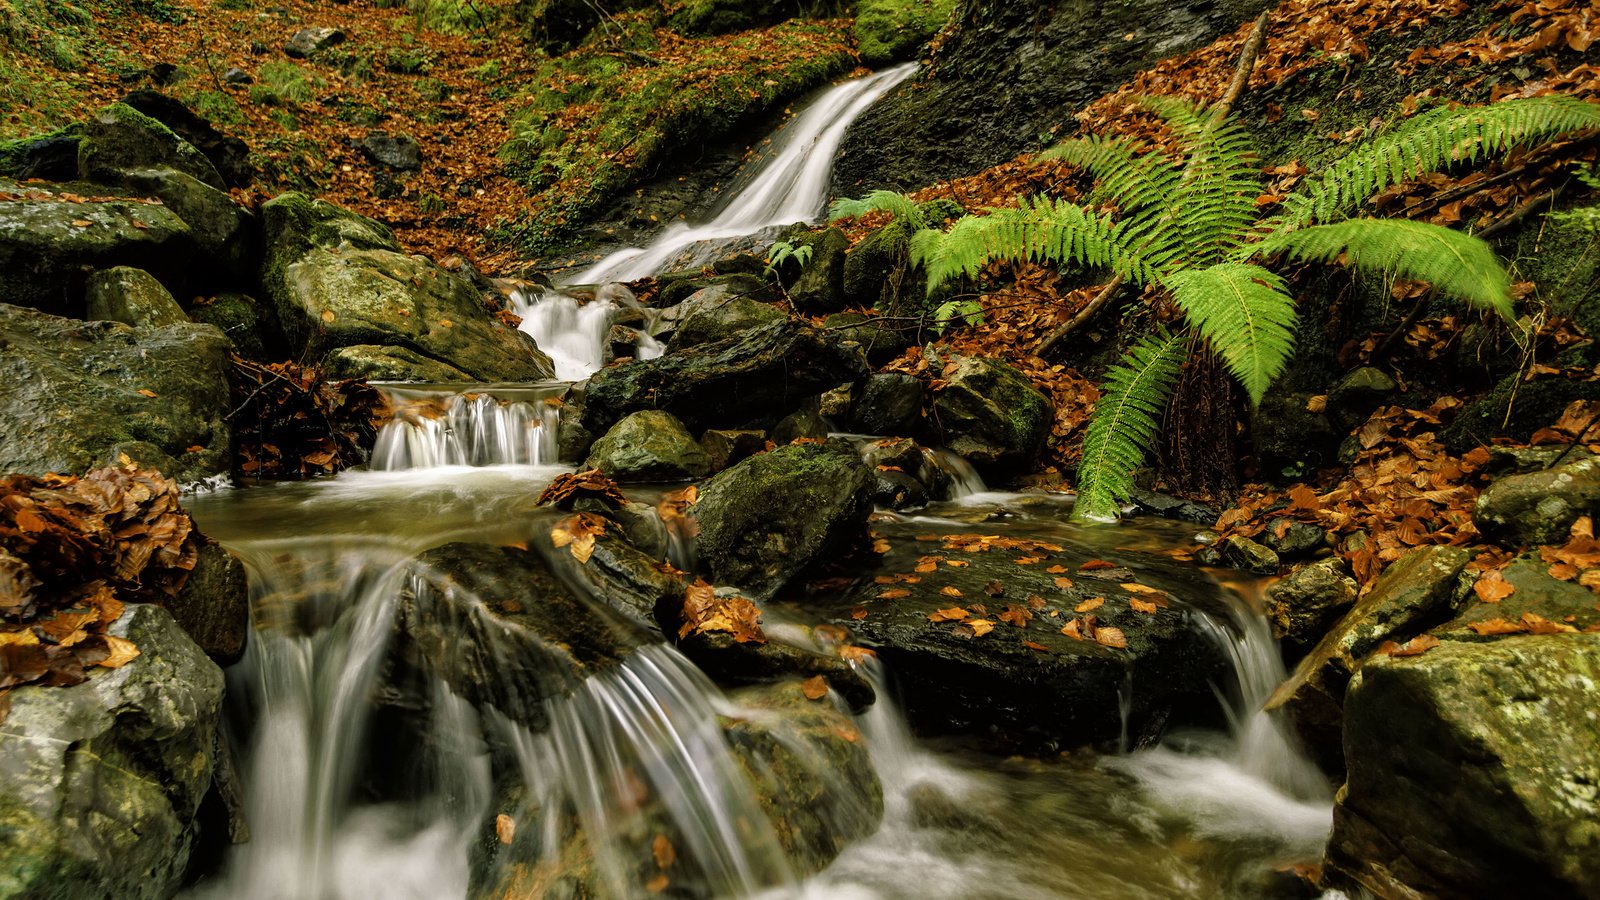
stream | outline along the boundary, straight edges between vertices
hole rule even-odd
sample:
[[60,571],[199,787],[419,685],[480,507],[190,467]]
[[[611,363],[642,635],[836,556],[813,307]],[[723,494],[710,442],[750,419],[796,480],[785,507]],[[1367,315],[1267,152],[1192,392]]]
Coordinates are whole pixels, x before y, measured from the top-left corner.
[[[1068,525],[1069,498],[986,491],[966,469],[964,497],[878,520],[873,528],[890,540],[981,523],[987,533],[1060,543],[1109,560],[1140,553],[1207,602],[1195,609],[1193,639],[1223,646],[1234,678],[1213,686],[1225,729],[1174,730],[1155,746],[1084,750],[1035,758],[994,756],[969,739],[916,739],[898,708],[896,672],[869,659],[864,675],[878,687],[878,702],[852,717],[883,790],[883,813],[846,795],[825,811],[839,830],[864,834],[821,871],[807,875],[785,851],[726,735],[727,721],[756,721],[784,739],[782,714],[742,705],[669,645],[627,637],[620,663],[575,680],[565,671],[537,672],[538,696],[466,697],[441,678],[396,682],[394,660],[408,653],[407,610],[458,589],[416,557],[455,541],[538,548],[559,514],[534,502],[554,477],[571,469],[556,462],[557,396],[601,365],[610,312],[631,298],[614,287],[586,302],[559,290],[521,297],[524,327],[555,360],[561,382],[537,385],[384,385],[399,412],[379,436],[369,468],[310,482],[248,486],[192,496],[188,505],[203,529],[242,557],[251,571],[253,631],[245,659],[229,670],[229,737],[237,755],[251,839],[230,849],[219,872],[191,889],[190,900],[449,900],[481,896],[486,838],[508,822],[541,849],[540,864],[587,869],[600,897],[695,896],[882,900],[1298,896],[1288,866],[1317,860],[1330,823],[1332,794],[1321,774],[1258,707],[1285,673],[1249,582],[1220,582],[1196,568],[1148,552],[1187,544],[1190,532],[1169,523],[1134,520],[1109,528]],[[850,121],[913,71],[906,65],[834,87],[794,117],[727,206],[702,225],[673,225],[650,247],[619,251],[575,279],[590,284],[627,279],[709,259],[719,242],[821,215],[834,153]],[[631,839],[646,825],[671,831],[673,853],[693,862],[693,893],[649,879]],[[559,880],[547,891],[492,896],[592,897]],[[495,656],[483,662],[487,676],[528,663]],[[771,612],[774,626],[803,615],[788,608]],[[573,828],[585,837],[580,862],[573,862]],[[687,569],[689,547],[674,545],[674,562]],[[659,491],[629,487],[629,496],[646,499]],[[661,352],[641,342],[641,358]]]

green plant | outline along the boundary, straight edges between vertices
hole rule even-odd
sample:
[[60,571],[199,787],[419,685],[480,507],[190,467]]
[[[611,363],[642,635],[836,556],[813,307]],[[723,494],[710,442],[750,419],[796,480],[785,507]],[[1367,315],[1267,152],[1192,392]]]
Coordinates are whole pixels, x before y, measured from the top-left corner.
[[764,272],[768,280],[776,280],[780,270],[784,263],[792,261],[802,270],[809,262],[813,252],[813,247],[809,245],[796,246],[787,241],[777,241],[769,249]]
[[970,327],[976,327],[984,321],[983,309],[977,301],[972,299],[948,300],[939,306],[933,314],[933,328],[936,334],[943,335],[950,325],[960,320]]
[[257,76],[258,82],[250,87],[250,97],[256,102],[265,105],[293,108],[312,99],[315,88],[321,84],[299,66],[288,61],[272,61],[264,64],[258,69]]
[[1167,122],[1180,155],[1175,159],[1122,138],[1084,137],[1061,143],[1047,155],[1077,165],[1097,180],[1083,205],[1042,197],[958,221],[949,231],[923,230],[912,239],[912,258],[927,270],[930,291],[956,276],[975,277],[991,260],[1031,261],[1111,269],[1115,281],[1161,290],[1183,314],[1181,327],[1147,336],[1107,372],[1105,388],[1084,439],[1076,517],[1112,520],[1159,428],[1159,420],[1185,360],[1203,344],[1215,352],[1255,404],[1292,356],[1297,310],[1284,280],[1262,265],[1272,260],[1331,262],[1342,258],[1352,268],[1428,282],[1439,292],[1511,320],[1510,278],[1488,245],[1478,238],[1423,222],[1346,217],[1369,196],[1392,184],[1460,162],[1470,162],[1521,143],[1600,126],[1600,105],[1554,96],[1506,101],[1486,107],[1458,110],[1441,108],[1416,116],[1342,157],[1282,202],[1281,213],[1262,219],[1255,202],[1264,190],[1246,133],[1224,117],[1172,98],[1144,98],[1144,105]]

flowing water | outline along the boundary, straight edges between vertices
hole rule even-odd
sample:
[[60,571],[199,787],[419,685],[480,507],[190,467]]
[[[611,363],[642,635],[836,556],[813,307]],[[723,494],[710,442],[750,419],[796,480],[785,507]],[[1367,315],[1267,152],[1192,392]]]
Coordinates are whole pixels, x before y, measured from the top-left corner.
[[[456,540],[538,548],[556,514],[535,506],[540,492],[560,472],[555,451],[564,382],[544,385],[385,386],[398,415],[380,434],[370,469],[317,481],[222,490],[189,498],[200,526],[242,556],[251,570],[253,631],[245,658],[229,671],[230,739],[238,751],[251,837],[192,890],[197,900],[450,900],[584,896],[573,876],[603,897],[693,896],[868,900],[1275,896],[1275,867],[1316,858],[1330,821],[1327,785],[1259,706],[1284,672],[1248,585],[1219,585],[1175,564],[1171,573],[1210,598],[1193,639],[1220,643],[1233,661],[1234,681],[1214,686],[1229,728],[1172,735],[1161,746],[1006,760],[960,744],[918,742],[896,707],[894,673],[865,662],[880,699],[854,719],[884,793],[883,818],[845,782],[830,781],[834,802],[807,812],[839,834],[864,834],[824,870],[809,876],[783,851],[786,822],[769,819],[727,729],[734,722],[759,724],[800,761],[802,780],[834,778],[783,714],[724,693],[674,648],[629,631],[620,659],[578,680],[472,647],[464,633],[422,654],[470,654],[487,677],[530,677],[527,703],[470,701],[441,670],[412,665],[408,603],[451,603],[476,627],[512,631],[489,611],[508,609],[505,597],[480,595],[417,560],[420,553]],[[799,117],[743,193],[708,226],[669,230],[653,248],[613,257],[583,277],[597,281],[648,273],[687,246],[818,214],[833,153],[847,122],[911,71],[905,66],[835,88]],[[952,497],[904,523],[985,522],[984,530],[1090,548],[1098,556],[1171,545],[1187,535],[1151,523],[1085,530],[1063,524],[1063,502],[991,492],[959,456],[936,454]],[[524,298],[520,312],[564,380],[584,378],[602,364],[613,312],[633,302],[625,291],[603,289],[587,304],[560,292]],[[581,584],[567,585],[595,621],[611,615]],[[555,639],[524,644],[525,652],[565,659],[566,645]],[[672,559],[687,567],[693,546],[678,545]],[[658,881],[665,857],[678,880]]]

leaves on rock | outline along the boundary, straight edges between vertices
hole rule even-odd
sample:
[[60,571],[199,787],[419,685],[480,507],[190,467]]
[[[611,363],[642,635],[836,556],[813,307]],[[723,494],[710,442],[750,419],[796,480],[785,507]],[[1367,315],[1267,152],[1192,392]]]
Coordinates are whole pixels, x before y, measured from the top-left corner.
[[552,528],[550,534],[552,546],[557,549],[570,546],[570,553],[579,563],[586,564],[593,554],[596,537],[604,533],[609,526],[609,521],[595,513],[578,513],[560,520]]
[[248,477],[297,479],[330,474],[366,462],[366,451],[380,426],[392,414],[385,396],[361,379],[330,381],[318,368],[287,363],[261,364],[234,355],[228,374],[235,407],[228,417],[234,428],[236,440],[235,470]]
[[559,509],[570,510],[577,501],[583,499],[597,500],[614,509],[624,506],[628,501],[614,482],[598,469],[590,469],[582,472],[558,475],[538,498],[537,505],[553,505]]
[[718,596],[714,587],[702,579],[697,579],[686,591],[683,612],[683,622],[678,635],[680,640],[693,633],[729,633],[737,643],[765,643],[766,639],[760,625],[760,610],[751,600],[738,596]]
[[1441,644],[1439,639],[1431,635],[1423,634],[1401,643],[1390,640],[1383,642],[1378,648],[1377,652],[1388,656],[1401,657],[1417,656]]
[[826,679],[823,675],[818,674],[804,680],[801,686],[804,696],[813,701],[819,701],[828,695],[829,687]]

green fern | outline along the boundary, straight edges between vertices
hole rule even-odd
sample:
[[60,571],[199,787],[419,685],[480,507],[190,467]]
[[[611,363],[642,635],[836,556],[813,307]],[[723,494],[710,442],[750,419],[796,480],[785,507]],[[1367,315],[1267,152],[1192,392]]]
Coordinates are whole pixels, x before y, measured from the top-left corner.
[[1268,386],[1282,370],[1292,353],[1296,320],[1294,303],[1282,278],[1258,266],[1235,263],[1222,263],[1205,268],[1171,273],[1162,283],[1170,290],[1177,305],[1223,358],[1224,364],[1245,389],[1253,404],[1259,403]]
[[1122,237],[1122,229],[1109,215],[1100,215],[1069,202],[1036,197],[1013,209],[992,210],[987,217],[964,216],[947,233],[929,229],[914,235],[911,245],[912,261],[927,270],[930,295],[938,286],[957,276],[975,277],[986,263],[995,260],[1053,262],[1072,260],[1095,266],[1110,268],[1142,284],[1154,279],[1155,273]]
[[876,190],[859,199],[838,199],[829,206],[828,215],[830,223],[849,218],[857,218],[872,212],[883,211],[891,213],[895,218],[905,221],[917,232],[929,227],[925,217],[916,203],[904,194],[886,190]]
[[1132,489],[1132,473],[1142,462],[1160,429],[1160,419],[1188,352],[1185,337],[1162,330],[1136,343],[1125,360],[1109,368],[1083,442],[1074,517],[1094,521],[1116,521],[1119,501],[1128,497]]

